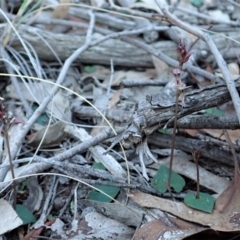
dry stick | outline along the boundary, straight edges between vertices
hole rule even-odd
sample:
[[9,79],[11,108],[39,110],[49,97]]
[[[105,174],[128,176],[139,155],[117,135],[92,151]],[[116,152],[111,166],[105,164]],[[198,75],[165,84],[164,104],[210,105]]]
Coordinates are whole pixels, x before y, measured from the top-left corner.
[[162,6],[163,5],[159,2],[155,0],[166,18],[170,22],[174,25],[179,27],[195,35],[206,42],[215,58],[218,65],[222,73],[233,102],[238,119],[238,120],[240,124],[240,100],[239,95],[236,89],[235,84],[231,77],[229,70],[225,61],[218,50],[215,44],[211,38],[208,33],[204,33],[200,30],[196,28],[195,28],[188,24],[183,22],[177,18],[168,11],[166,7]]
[[232,26],[240,26],[240,25],[239,21],[234,21],[221,19],[217,19],[213,17],[209,16],[205,14],[194,11],[191,8],[191,10],[185,7],[177,6],[178,7],[173,7],[173,8],[183,12],[194,16],[198,18],[199,19],[203,19],[209,22],[210,20],[213,23],[224,24]]
[[[121,39],[126,42],[145,50],[147,52],[167,63],[169,65],[173,67],[178,67],[179,65],[177,60],[173,59],[165,54],[159,50],[157,50],[153,47],[150,45],[146,44],[142,41],[128,37],[124,36],[122,36]],[[217,78],[217,76],[215,76],[212,74],[200,68],[189,64],[185,64],[182,69],[191,72],[193,72],[198,75],[202,76],[213,81],[214,82]]]
[[[202,128],[209,129],[232,129],[232,130],[240,128],[236,114],[232,114],[221,116],[215,117],[217,116],[206,116],[198,114],[199,115],[193,114],[184,117],[180,119],[179,118],[177,122],[177,126],[178,128],[187,129],[204,129]],[[112,120],[118,122],[130,122],[132,116],[134,112],[128,111],[129,112],[116,109],[109,109],[106,113],[106,117],[110,120]],[[82,107],[74,106],[73,110],[72,108],[73,113],[80,117],[95,118],[100,118],[99,114],[93,109],[90,107]],[[174,122],[168,124],[169,127],[173,127]],[[101,111],[105,110],[100,108],[99,110]],[[1,165],[0,168],[4,166],[5,165]]]
[[[42,102],[38,108],[33,114],[29,120],[26,123],[15,138],[12,147],[12,152],[11,150],[12,157],[13,159],[16,155],[18,150],[19,149],[24,138],[27,133],[36,120],[42,113],[45,109],[54,95],[58,92],[58,86],[54,86],[54,87],[52,91]],[[65,79],[66,74],[73,61],[84,51],[90,46],[91,40],[91,36],[93,31],[95,20],[94,14],[90,11],[89,10],[90,19],[89,30],[88,28],[85,44],[75,51],[65,62],[60,73],[56,82],[57,84],[61,85]],[[7,173],[8,169],[9,168],[4,168],[6,169],[1,169],[0,176],[0,181],[4,181],[3,180]]]
[[195,161],[197,176],[197,191],[196,198],[199,199],[200,195],[200,181],[199,168],[198,161],[201,155],[201,152],[198,150],[194,151],[193,151],[192,155],[193,157],[194,163]]
[[196,198],[199,199],[200,187],[200,183],[199,170],[198,159],[196,159],[198,158],[194,159],[196,167],[197,177],[197,191]]
[[146,18],[151,19],[152,17],[152,15],[151,14],[140,11],[133,10],[129,8],[125,7],[120,7],[116,5],[115,4],[113,0],[109,0],[110,5],[112,9],[120,12],[124,12],[123,11],[128,13],[129,15],[129,17],[134,16],[134,18],[138,17],[142,18]]
[[[47,163],[43,163],[42,160],[43,161],[41,157],[37,156],[33,157],[38,161],[38,160],[42,162],[36,165],[35,165],[21,173],[19,176],[34,174],[38,172],[42,172],[51,167],[51,163],[53,166],[55,161],[63,161],[72,157],[78,153],[85,151],[90,147],[94,146],[104,141],[105,140],[115,136],[111,129],[108,129],[108,131],[105,131],[97,135],[97,136],[83,142],[72,148],[61,153],[60,154],[50,158],[49,157]],[[0,191],[3,191],[9,184],[6,182],[0,184]],[[119,132],[117,131],[118,134],[123,131],[124,128],[119,130]]]

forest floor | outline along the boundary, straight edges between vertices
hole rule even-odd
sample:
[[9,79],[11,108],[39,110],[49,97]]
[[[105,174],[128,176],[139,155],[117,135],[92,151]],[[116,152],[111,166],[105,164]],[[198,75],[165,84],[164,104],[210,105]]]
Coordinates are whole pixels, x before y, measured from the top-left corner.
[[0,5],[0,34],[1,38],[0,55],[0,106],[1,135],[0,170],[0,214],[0,238],[8,240],[17,239],[25,240],[40,239],[133,239],[138,240],[223,239],[240,239],[240,140],[240,71],[239,67],[240,61],[240,5],[232,0],[223,1],[211,0],[170,1],[164,0],[85,0],[80,1],[62,0],[1,0]]

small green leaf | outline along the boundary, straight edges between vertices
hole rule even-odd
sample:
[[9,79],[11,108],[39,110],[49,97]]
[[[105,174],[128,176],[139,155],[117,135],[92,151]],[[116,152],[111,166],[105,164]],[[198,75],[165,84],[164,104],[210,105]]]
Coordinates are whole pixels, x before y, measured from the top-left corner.
[[105,166],[100,162],[96,162],[91,166],[95,169],[104,170],[106,170]]
[[[97,201],[101,202],[105,202],[109,203],[113,200],[112,199],[105,195],[100,192],[99,192],[95,190],[91,191],[88,197],[88,199]],[[113,198],[115,198],[119,192],[120,190],[120,188],[111,186],[95,185],[93,186],[100,190],[109,195]]]
[[201,0],[190,0],[190,3],[196,7],[200,7],[203,3],[203,1]]
[[55,217],[51,214],[50,213],[47,217],[47,221],[48,219],[50,221],[55,219]]
[[[100,192],[96,190],[92,190],[94,191],[91,191],[88,197],[88,199],[97,201],[101,202],[105,202],[109,203],[113,200],[112,199]],[[111,186],[95,185],[93,186],[98,189],[107,194],[113,198],[115,198],[119,192],[120,190],[120,188]],[[102,170],[106,170],[105,166],[100,162],[96,162],[93,164],[93,168],[96,169]]]
[[74,209],[75,205],[74,207],[74,201],[71,201],[70,204],[70,211],[73,215],[74,213]]
[[27,188],[27,180],[24,180],[19,186],[19,190],[22,191]]
[[26,224],[36,222],[36,218],[34,216],[25,206],[18,204],[16,206],[16,211],[18,215],[21,219],[23,222],[23,224]]
[[[162,193],[164,193],[167,191],[168,177],[169,173],[169,169],[167,166],[163,165],[161,165],[156,174],[152,179],[151,182],[151,186],[158,191]],[[180,175],[175,172],[172,171],[170,184],[176,192],[181,192],[183,188],[185,185],[185,180]]]
[[88,73],[92,73],[96,71],[96,67],[94,66],[85,66],[84,69],[85,72]]
[[215,198],[211,196],[212,195],[205,193],[201,193],[200,191],[199,196],[199,198],[195,198],[197,197],[192,193],[189,193],[185,195],[184,199],[184,203],[188,206],[201,211],[205,212],[210,213],[213,211],[215,200]]
[[223,112],[216,108],[210,108],[205,110],[205,115],[210,116],[222,116],[223,114]]
[[[42,114],[37,118],[36,123],[41,124],[39,125],[46,126],[48,124],[49,120],[49,118],[47,114],[45,113]],[[37,103],[36,105],[35,103],[32,107],[32,110],[35,111],[38,107]]]
[[169,134],[170,133],[169,129],[158,129],[158,133],[159,132],[163,134]]

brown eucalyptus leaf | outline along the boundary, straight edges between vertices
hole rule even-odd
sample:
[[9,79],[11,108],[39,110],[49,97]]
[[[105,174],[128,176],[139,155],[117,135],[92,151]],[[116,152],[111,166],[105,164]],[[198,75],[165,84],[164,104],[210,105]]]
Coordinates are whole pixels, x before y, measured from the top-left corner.
[[[160,209],[167,212],[172,214],[184,220],[200,224],[204,226],[207,226],[214,230],[218,231],[227,232],[236,232],[240,231],[240,206],[239,202],[240,196],[240,190],[237,190],[237,184],[236,187],[229,187],[220,195],[219,199],[216,203],[215,209],[212,214],[202,212],[191,208],[187,206],[183,203],[165,199],[157,197],[147,194],[140,192],[132,192],[128,195],[133,201],[143,207],[155,208]],[[230,199],[229,194],[231,194]],[[234,195],[234,191],[236,191]]]
[[[60,122],[55,123],[51,125],[47,128],[47,126],[44,127],[35,133],[28,136],[29,140],[29,142],[28,142],[31,146],[36,147],[39,145],[43,137],[44,137],[41,147],[46,147],[55,146],[59,144],[67,137],[67,133],[64,130],[64,129],[66,125],[64,122],[58,121]],[[45,137],[44,135],[46,130],[47,130]]]
[[176,240],[176,239],[180,240],[192,235],[206,230],[206,228],[198,226],[199,225],[188,223],[182,220],[177,221],[179,223],[174,226],[169,226],[167,225],[159,219],[157,219],[143,225],[143,226],[136,231],[134,238],[134,240],[142,239],[147,240],[157,240],[161,239]]
[[62,19],[66,17],[70,6],[71,0],[60,0],[60,2],[59,6],[57,6],[54,10],[52,14],[52,18],[55,18]]

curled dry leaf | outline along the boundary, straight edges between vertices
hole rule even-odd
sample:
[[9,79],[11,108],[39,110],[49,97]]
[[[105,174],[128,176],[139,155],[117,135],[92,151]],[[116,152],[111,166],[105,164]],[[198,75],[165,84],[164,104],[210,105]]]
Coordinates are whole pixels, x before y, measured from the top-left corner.
[[23,205],[28,208],[28,210],[32,212],[37,211],[40,209],[42,198],[43,200],[43,192],[41,188],[38,183],[37,177],[32,177],[27,180],[27,185],[29,193],[28,197],[25,201],[24,199]]
[[[59,122],[53,124],[48,127],[47,125],[35,133],[32,134],[28,136],[29,140],[29,144],[34,147],[37,147],[43,139],[42,145],[40,146],[45,147],[49,147],[58,145],[67,137],[67,133],[64,130],[64,129],[66,125],[64,122],[59,121]],[[45,133],[46,131],[46,135]]]

